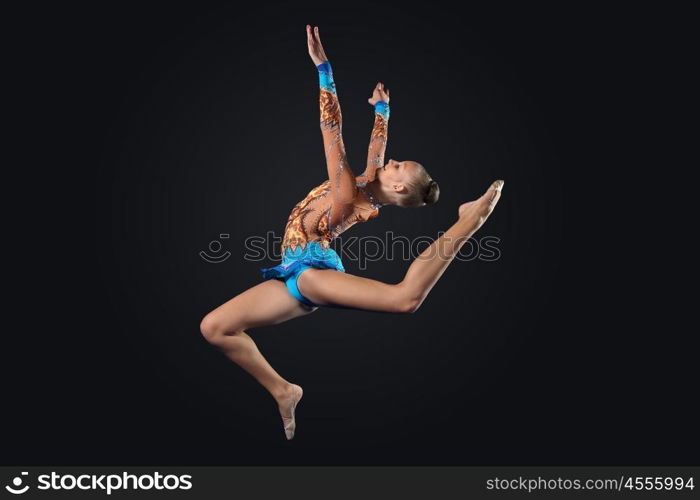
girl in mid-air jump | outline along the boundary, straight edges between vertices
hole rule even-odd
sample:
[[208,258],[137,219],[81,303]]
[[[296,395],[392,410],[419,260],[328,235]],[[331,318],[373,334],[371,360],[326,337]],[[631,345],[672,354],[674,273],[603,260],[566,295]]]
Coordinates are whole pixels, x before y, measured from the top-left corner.
[[314,312],[320,305],[395,313],[412,313],[416,311],[462,246],[486,221],[500,198],[503,181],[495,181],[481,197],[458,207],[458,220],[413,261],[401,283],[390,284],[347,274],[337,253],[329,247],[331,240],[357,222],[363,222],[376,217],[383,206],[417,207],[435,203],[439,195],[438,186],[421,164],[413,161],[384,161],[388,127],[390,94],[380,81],[368,101],[374,107],[375,119],[370,141],[366,169],[362,175],[355,177],[347,161],[342,134],[341,111],[331,68],[320,40],[318,28],[306,26],[308,52],[318,71],[320,86],[320,126],[324,142],[328,180],[313,189],[292,211],[287,223],[282,244],[283,260],[279,265],[263,270],[264,281],[235,297],[206,315],[201,323],[201,332],[207,340],[250,374],[267,389],[277,402],[287,439],[292,439],[295,432],[295,409],[303,394],[301,387],[286,380],[274,370],[260,352],[246,330],[279,323]]

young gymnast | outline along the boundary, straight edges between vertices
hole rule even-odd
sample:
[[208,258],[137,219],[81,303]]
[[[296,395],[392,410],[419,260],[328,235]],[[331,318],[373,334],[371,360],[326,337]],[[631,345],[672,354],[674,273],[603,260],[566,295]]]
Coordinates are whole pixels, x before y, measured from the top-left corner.
[[486,221],[500,198],[503,181],[495,181],[481,197],[458,207],[458,220],[413,261],[400,284],[389,284],[345,273],[340,257],[329,245],[332,239],[354,224],[377,217],[381,206],[419,207],[437,202],[440,190],[421,164],[413,161],[384,161],[388,127],[390,93],[380,81],[367,101],[374,107],[375,121],[370,140],[366,170],[356,178],[347,162],[342,134],[342,117],[331,67],[320,40],[318,28],[306,26],[308,52],[318,71],[320,87],[320,125],[324,142],[328,180],[310,191],[306,197],[294,207],[287,223],[282,244],[283,260],[279,265],[263,270],[264,281],[230,300],[205,316],[201,323],[201,331],[205,338],[251,375],[268,390],[277,402],[287,439],[293,439],[296,427],[295,410],[303,394],[301,387],[286,380],[273,369],[245,330],[276,324],[313,312],[321,305],[394,313],[412,313],[416,311],[462,246]]

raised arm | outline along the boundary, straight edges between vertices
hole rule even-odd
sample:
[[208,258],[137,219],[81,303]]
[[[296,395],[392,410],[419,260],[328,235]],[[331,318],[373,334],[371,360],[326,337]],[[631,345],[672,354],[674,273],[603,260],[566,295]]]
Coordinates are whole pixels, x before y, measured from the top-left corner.
[[363,174],[364,180],[369,182],[374,181],[376,170],[384,165],[384,158],[388,134],[388,124],[390,112],[389,105],[389,90],[384,88],[383,83],[379,82],[373,90],[373,94],[367,101],[374,107],[375,119],[370,139],[366,168]]
[[348,164],[342,134],[342,116],[333,76],[331,65],[328,61],[321,43],[317,26],[313,30],[307,25],[307,38],[309,53],[318,70],[320,91],[320,126],[323,138],[327,168],[334,203],[331,215],[332,225],[336,225],[346,214],[345,208],[350,207],[357,193],[355,178]]

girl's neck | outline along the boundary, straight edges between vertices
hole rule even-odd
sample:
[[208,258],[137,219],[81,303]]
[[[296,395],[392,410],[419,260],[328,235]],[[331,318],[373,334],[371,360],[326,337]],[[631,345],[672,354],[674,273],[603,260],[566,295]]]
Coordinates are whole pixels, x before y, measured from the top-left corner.
[[377,178],[371,182],[367,183],[364,189],[370,196],[370,201],[380,206],[383,206],[391,204],[391,200],[388,200],[384,192],[383,192],[381,184]]

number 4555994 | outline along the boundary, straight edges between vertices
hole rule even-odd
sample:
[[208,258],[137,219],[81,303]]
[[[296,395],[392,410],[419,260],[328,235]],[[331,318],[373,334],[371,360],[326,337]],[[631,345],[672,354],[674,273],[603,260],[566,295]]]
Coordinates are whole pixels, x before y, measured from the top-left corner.
[[625,483],[624,488],[632,490],[678,490],[687,489],[694,490],[694,478],[692,477],[687,478],[679,477],[629,477]]

